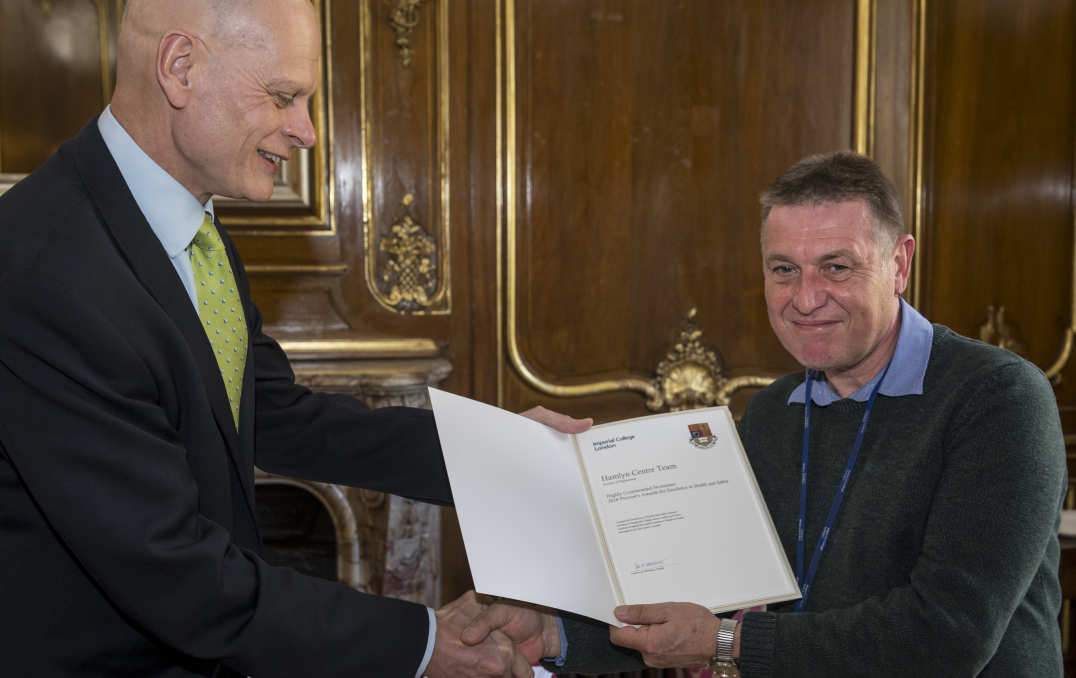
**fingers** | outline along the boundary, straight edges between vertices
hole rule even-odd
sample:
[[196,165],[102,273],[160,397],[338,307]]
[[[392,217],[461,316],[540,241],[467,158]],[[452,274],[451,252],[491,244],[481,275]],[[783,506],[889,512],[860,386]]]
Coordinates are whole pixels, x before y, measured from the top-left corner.
[[457,599],[441,607],[437,612],[439,619],[443,617],[448,619],[457,620],[462,624],[471,619],[477,616],[486,609],[486,605],[480,602],[474,591],[468,591]]
[[637,628],[629,626],[621,628],[610,627],[610,640],[613,644],[637,650],[641,652],[648,647],[649,628],[645,627]]
[[[434,650],[426,670],[426,675],[430,678],[532,678],[532,672],[528,661],[515,647],[508,637],[497,631],[492,632],[477,646],[465,646],[457,640],[458,629],[443,628],[439,622]],[[451,619],[446,619],[446,626],[451,626]]]
[[559,431],[566,433],[580,433],[590,428],[593,424],[593,418],[577,419],[564,414],[554,412],[541,406],[537,406],[521,413],[521,415],[544,424]]
[[516,651],[513,653],[512,666],[512,678],[533,678],[533,670],[530,664],[521,652]]
[[500,629],[509,624],[512,619],[512,610],[506,606],[500,605],[495,605],[485,610],[467,624],[460,636],[462,642],[468,645],[476,645],[482,642],[492,631]]
[[521,652],[517,650],[510,639],[502,633],[494,631],[479,648],[485,652],[482,676],[501,676],[513,678],[533,678],[533,671],[530,664]]
[[643,625],[639,627],[610,628],[610,639],[612,643],[639,651],[647,664],[654,667],[689,667],[705,665],[713,655],[719,622],[707,608],[692,603],[664,603],[660,604],[626,606],[618,607],[614,612],[618,619],[630,623]]
[[614,609],[614,614],[620,621],[630,624],[653,624],[664,623],[670,619],[671,609],[669,604],[663,603],[656,604],[644,604],[619,606]]

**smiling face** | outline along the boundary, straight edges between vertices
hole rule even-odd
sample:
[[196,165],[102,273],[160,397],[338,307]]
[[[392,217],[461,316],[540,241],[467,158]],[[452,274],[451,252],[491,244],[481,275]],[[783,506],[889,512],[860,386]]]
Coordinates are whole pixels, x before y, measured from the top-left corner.
[[882,245],[874,238],[874,219],[866,202],[857,201],[773,207],[764,225],[763,254],[766,302],[771,326],[784,347],[805,367],[825,371],[828,381],[843,398],[868,382],[887,364],[895,348],[899,327],[899,295],[906,285],[915,241],[905,234],[891,247],[884,236]]
[[171,131],[179,162],[173,173],[202,203],[213,194],[263,201],[271,196],[280,161],[288,158],[293,147],[310,148],[316,140],[307,105],[317,85],[320,40],[317,17],[309,0],[273,0],[253,3],[244,14],[232,18],[229,26],[195,42],[193,63],[202,65],[191,70],[191,103],[176,115]]

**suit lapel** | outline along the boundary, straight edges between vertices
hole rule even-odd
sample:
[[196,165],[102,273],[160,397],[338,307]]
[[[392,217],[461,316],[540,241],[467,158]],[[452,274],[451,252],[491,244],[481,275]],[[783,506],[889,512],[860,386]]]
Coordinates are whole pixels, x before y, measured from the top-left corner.
[[244,468],[239,438],[228,403],[226,391],[211,346],[195,309],[170,260],[136,203],[101,137],[95,119],[86,126],[76,139],[76,167],[103,220],[138,279],[172,319],[184,337],[193,355],[218,427],[243,481],[243,489],[250,511],[254,512],[253,487]]

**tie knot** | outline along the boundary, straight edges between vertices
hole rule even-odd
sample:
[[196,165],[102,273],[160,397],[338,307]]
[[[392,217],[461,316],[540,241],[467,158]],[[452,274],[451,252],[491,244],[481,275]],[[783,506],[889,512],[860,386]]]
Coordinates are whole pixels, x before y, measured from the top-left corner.
[[210,214],[206,212],[203,221],[195,235],[192,241],[192,246],[197,248],[204,252],[209,253],[217,251],[223,251],[223,243],[218,231]]

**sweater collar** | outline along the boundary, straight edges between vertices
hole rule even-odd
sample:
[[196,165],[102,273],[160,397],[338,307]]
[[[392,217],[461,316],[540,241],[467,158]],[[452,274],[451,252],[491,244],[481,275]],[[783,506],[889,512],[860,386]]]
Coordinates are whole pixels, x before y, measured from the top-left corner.
[[[879,390],[880,394],[892,397],[923,394],[923,383],[930,355],[933,337],[933,326],[927,319],[904,300],[900,299],[901,325],[890,368]],[[825,406],[842,399],[824,379],[822,372],[815,372],[816,383],[812,391],[812,402],[818,406]],[[877,380],[881,378],[881,372],[851,395],[849,399],[859,402],[866,402]],[[801,383],[789,396],[787,404],[803,404],[805,400],[805,383]]]

